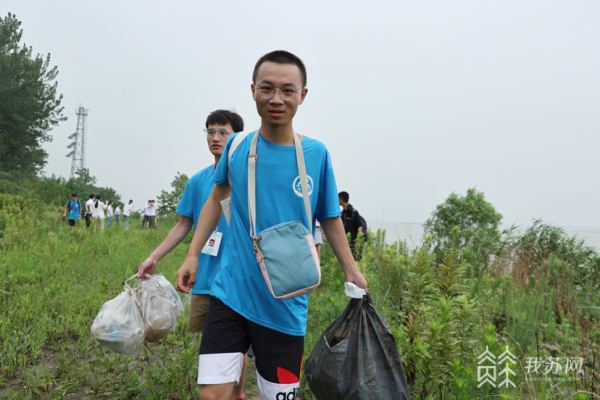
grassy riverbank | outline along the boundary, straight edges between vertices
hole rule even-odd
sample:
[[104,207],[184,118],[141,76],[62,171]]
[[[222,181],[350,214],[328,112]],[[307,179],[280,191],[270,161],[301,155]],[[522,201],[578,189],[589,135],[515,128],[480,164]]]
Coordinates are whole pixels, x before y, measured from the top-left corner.
[[[385,317],[398,343],[414,398],[467,399],[490,396],[503,396],[507,398],[588,399],[599,393],[600,326],[598,322],[600,303],[592,274],[585,283],[580,281],[580,266],[571,261],[575,255],[547,251],[525,283],[516,272],[524,271],[514,251],[506,253],[519,268],[507,274],[500,259],[481,273],[462,256],[468,250],[449,246],[443,255],[435,254],[426,240],[415,252],[402,243],[388,246],[381,231],[373,234],[360,266],[370,281],[369,288],[380,314]],[[104,351],[90,335],[90,326],[103,303],[121,293],[124,280],[136,273],[138,266],[166,235],[170,227],[167,222],[160,223],[158,231],[142,230],[136,220],[128,232],[114,225],[104,231],[88,229],[81,223],[72,232],[60,220],[60,207],[32,202],[17,196],[0,194],[0,230],[3,238],[0,247],[0,398],[25,399],[31,398],[174,399],[197,398],[196,377],[200,337],[187,333],[187,312],[182,316],[174,333],[150,347],[169,372],[162,370],[155,356],[144,350],[138,358],[128,358]],[[308,355],[322,332],[343,310],[349,301],[343,294],[343,275],[329,247],[323,249],[323,284],[311,295],[305,351]],[[508,348],[516,357],[511,380],[516,387],[478,386],[478,356],[486,347],[497,356]],[[582,366],[575,371],[528,374],[528,359],[537,358],[543,361],[542,371],[548,367],[550,356],[561,360],[582,358]],[[160,262],[158,270],[172,282],[187,250],[185,242]],[[249,399],[257,395],[255,375],[251,364],[246,389]],[[301,390],[301,398],[314,398],[304,381]]]

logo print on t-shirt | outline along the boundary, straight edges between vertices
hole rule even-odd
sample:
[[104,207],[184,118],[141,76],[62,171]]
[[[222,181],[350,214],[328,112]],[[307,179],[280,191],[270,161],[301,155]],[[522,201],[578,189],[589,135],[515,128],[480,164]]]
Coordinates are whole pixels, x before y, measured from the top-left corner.
[[[303,197],[301,184],[300,180],[300,176],[296,177],[293,183],[293,189],[296,195],[298,195],[299,197]],[[311,177],[307,175],[308,183],[308,191],[309,196],[312,194],[313,190],[313,181]]]

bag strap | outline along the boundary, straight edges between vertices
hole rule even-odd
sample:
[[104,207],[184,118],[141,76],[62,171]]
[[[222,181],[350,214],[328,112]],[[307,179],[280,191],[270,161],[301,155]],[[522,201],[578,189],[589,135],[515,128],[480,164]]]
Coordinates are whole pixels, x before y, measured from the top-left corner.
[[[256,218],[255,175],[256,163],[258,158],[256,152],[258,140],[260,134],[258,130],[252,140],[248,157],[248,199],[250,226],[250,235],[254,241],[256,251],[257,245],[256,241],[262,239],[257,237],[256,226]],[[304,156],[302,146],[298,134],[295,132],[293,137],[296,153],[296,158],[299,174],[306,214],[308,219],[309,230],[312,234],[312,216],[309,197],[308,186],[308,180],[306,172]]]
[[[244,131],[239,133],[238,133],[232,142],[228,152],[228,170],[229,171],[230,171],[231,163],[231,159],[234,153],[241,143],[251,132],[252,131]],[[228,172],[228,173],[228,179],[231,186],[230,173]]]

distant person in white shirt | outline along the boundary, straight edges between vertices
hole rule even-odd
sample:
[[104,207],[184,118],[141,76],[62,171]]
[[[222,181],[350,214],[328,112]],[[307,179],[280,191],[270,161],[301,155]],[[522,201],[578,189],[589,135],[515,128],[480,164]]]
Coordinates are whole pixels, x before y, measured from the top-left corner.
[[316,225],[313,233],[315,245],[319,259],[320,260],[321,259],[320,255],[323,242],[323,237],[321,228],[320,223],[319,221],[316,221]]
[[152,200],[148,200],[148,202],[146,206],[144,206],[143,211],[143,216],[142,227],[144,228],[148,227],[147,223],[148,221],[148,217],[147,210],[150,205],[151,201]]
[[108,229],[111,225],[113,220],[114,212],[113,206],[114,202],[112,201],[107,201],[108,206],[107,207],[107,219],[108,219],[107,223],[107,227]]
[[150,200],[150,202],[146,209],[146,214],[148,218],[148,227],[151,229],[156,229],[156,223],[157,207],[154,200]]
[[127,229],[128,229],[130,214],[133,210],[133,200],[129,200],[129,202],[128,204],[124,206],[124,209],[123,213],[125,220],[125,224],[124,228]]
[[93,214],[92,208],[95,200],[95,196],[94,194],[90,194],[89,199],[86,203],[85,213],[86,227],[90,226]]
[[120,223],[121,211],[121,203],[118,203],[116,208],[115,210],[116,224],[118,227]]
[[104,222],[105,216],[104,212],[107,208],[107,205],[101,201],[101,197],[102,196],[98,195],[92,207],[93,215],[94,220],[95,218],[95,224],[100,223],[101,229],[103,232],[104,228]]

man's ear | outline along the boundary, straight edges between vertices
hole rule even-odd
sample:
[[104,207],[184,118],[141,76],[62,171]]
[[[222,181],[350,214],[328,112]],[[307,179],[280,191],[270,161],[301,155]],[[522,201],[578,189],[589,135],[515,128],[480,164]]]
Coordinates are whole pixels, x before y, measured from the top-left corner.
[[251,88],[252,94],[253,99],[256,101],[256,88],[254,84],[251,84]]
[[300,93],[300,97],[299,106],[301,103],[302,105],[304,101],[308,92],[308,89],[304,87]]

